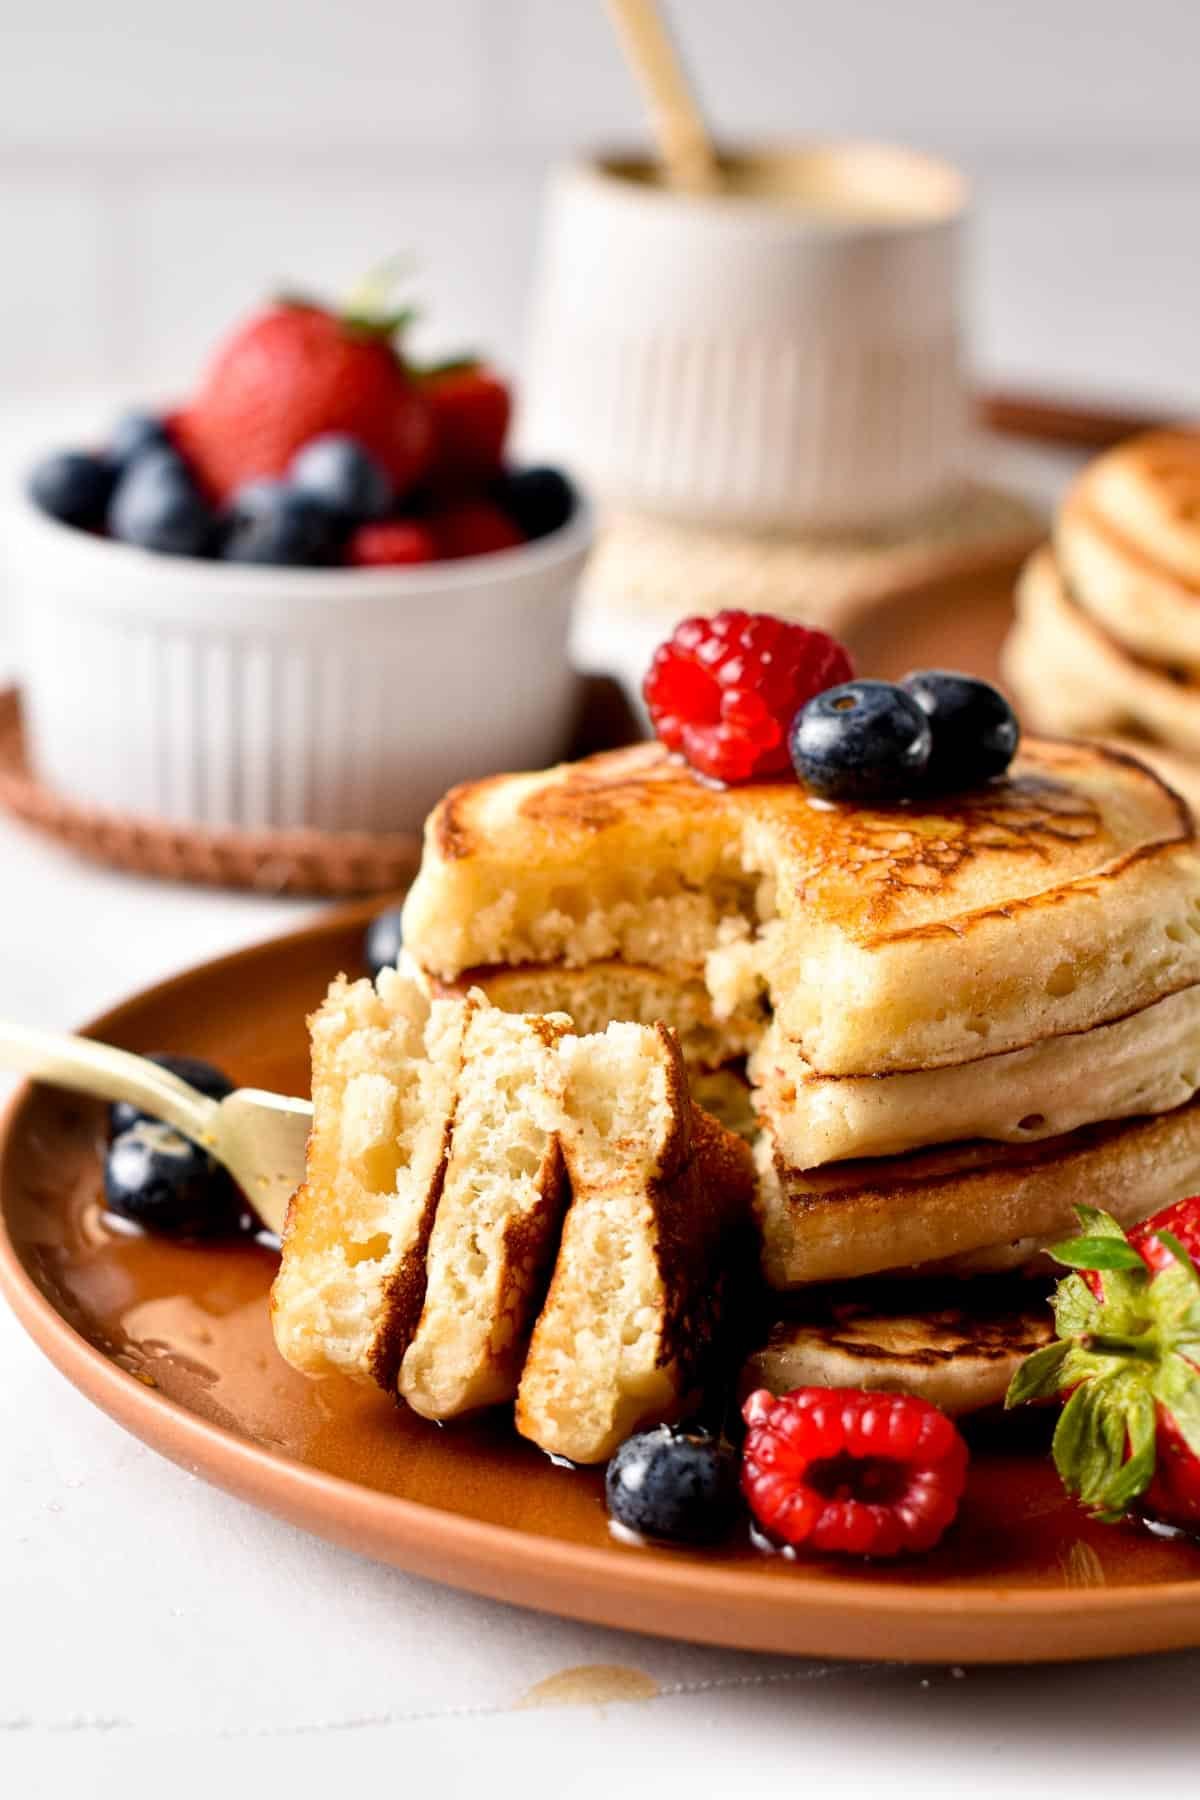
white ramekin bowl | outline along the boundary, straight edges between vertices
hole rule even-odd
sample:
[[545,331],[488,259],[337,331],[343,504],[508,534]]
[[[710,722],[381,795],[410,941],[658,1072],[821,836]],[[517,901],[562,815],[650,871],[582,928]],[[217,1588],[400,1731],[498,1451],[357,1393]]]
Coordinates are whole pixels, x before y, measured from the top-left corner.
[[296,570],[232,565],[152,554],[62,526],[21,497],[8,509],[0,548],[18,621],[23,702],[33,767],[63,797],[130,815],[211,828],[397,831],[415,828],[450,784],[495,770],[541,766],[565,751],[577,694],[566,648],[574,590],[592,537],[586,505],[554,535],[497,555],[395,570]]
[[730,191],[703,197],[668,192],[636,158],[597,158],[564,167],[551,180],[535,291],[520,436],[527,452],[574,466],[601,498],[676,517],[759,530],[857,528],[900,518],[934,500],[959,473],[966,414],[962,373],[960,249],[968,193],[954,169],[910,150],[850,142],[764,150],[728,159]]

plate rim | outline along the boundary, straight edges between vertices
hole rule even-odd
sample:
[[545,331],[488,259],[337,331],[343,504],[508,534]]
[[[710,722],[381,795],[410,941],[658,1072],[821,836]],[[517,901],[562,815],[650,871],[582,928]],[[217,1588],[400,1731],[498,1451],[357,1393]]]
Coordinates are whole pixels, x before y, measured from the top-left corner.
[[[1019,1649],[1020,1661],[1073,1661],[1200,1646],[1200,1578],[1072,1588],[967,1584],[929,1585],[840,1574],[836,1583],[792,1569],[785,1584],[741,1563],[730,1565],[668,1550],[629,1551],[619,1545],[590,1546],[436,1508],[314,1467],[201,1416],[122,1369],[72,1325],[27,1271],[8,1226],[8,1170],[35,1089],[25,1081],[0,1113],[0,1293],[37,1347],[82,1396],[154,1450],[238,1497],[319,1536],[447,1585],[550,1613],[654,1636],[834,1658],[862,1652],[836,1643],[855,1639],[863,1622],[915,1621],[929,1631],[929,1660],[1014,1661],[1014,1627],[1061,1628]],[[82,1028],[85,1035],[119,1034],[123,1020],[150,1001],[169,1001],[172,992],[267,956],[337,935],[380,910],[378,898],[327,912],[314,922],[202,962],[130,995]],[[1063,1646],[1064,1619],[1078,1630],[1085,1621],[1138,1624],[1134,1642]],[[696,1611],[680,1629],[631,1615],[628,1607],[651,1606],[657,1597]],[[1002,1644],[965,1643],[943,1650],[957,1624],[983,1628],[1003,1624]],[[542,1577],[546,1591],[533,1598],[507,1578],[514,1572]],[[789,1643],[787,1630],[755,1628],[764,1612],[776,1627],[797,1626],[806,1644]],[[702,1614],[728,1608],[726,1625],[715,1630]],[[814,1650],[810,1626],[833,1647]],[[562,1584],[574,1583],[574,1598],[564,1600]]]

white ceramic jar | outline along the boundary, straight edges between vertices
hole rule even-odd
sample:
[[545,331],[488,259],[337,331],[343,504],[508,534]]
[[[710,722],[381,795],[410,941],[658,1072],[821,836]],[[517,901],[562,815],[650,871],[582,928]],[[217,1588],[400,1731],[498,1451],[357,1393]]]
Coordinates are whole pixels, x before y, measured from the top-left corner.
[[60,525],[21,497],[2,521],[7,594],[17,607],[24,709],[33,765],[39,777],[65,798],[138,817],[212,828],[392,831],[416,828],[448,785],[492,771],[543,765],[565,751],[577,694],[565,647],[574,591],[592,536],[584,504],[562,530],[542,540],[490,556],[399,569],[287,569],[239,566],[152,554]]
[[526,452],[575,467],[602,498],[684,519],[758,530],[856,529],[899,518],[930,503],[955,480],[965,438],[959,263],[967,188],[954,169],[912,151],[864,143],[836,143],[753,153],[727,160],[728,187],[711,197],[672,193],[635,159],[595,159],[565,167],[551,180],[535,291],[520,437]]

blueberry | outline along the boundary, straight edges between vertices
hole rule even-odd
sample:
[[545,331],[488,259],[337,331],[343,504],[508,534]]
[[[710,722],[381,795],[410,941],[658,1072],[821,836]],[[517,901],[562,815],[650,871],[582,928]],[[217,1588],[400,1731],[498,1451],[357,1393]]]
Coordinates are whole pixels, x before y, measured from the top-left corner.
[[1003,773],[1011,763],[1019,741],[1020,729],[1012,706],[996,688],[976,678],[950,671],[932,670],[909,673],[900,684],[928,716],[932,732],[932,750],[926,774],[927,785],[938,791],[956,791],[975,786]]
[[643,1537],[686,1544],[714,1543],[729,1534],[739,1505],[738,1464],[732,1448],[710,1435],[663,1425],[642,1432],[624,1442],[607,1466],[606,1496],[609,1515],[615,1522]]
[[288,473],[292,484],[347,522],[357,522],[383,518],[390,512],[395,496],[390,477],[370,453],[354,438],[346,434],[328,433],[313,439],[298,452],[291,462]]
[[[215,1100],[221,1100],[234,1091],[234,1085],[222,1071],[203,1059],[167,1053],[151,1053],[145,1059],[177,1076],[203,1094]],[[131,1101],[116,1101],[109,1108],[109,1135],[115,1137],[140,1121],[154,1117]]]
[[188,1140],[158,1121],[142,1120],[115,1138],[109,1148],[104,1167],[105,1198],[110,1211],[153,1231],[192,1238],[232,1236],[252,1228],[252,1217],[243,1196],[227,1172]]
[[363,956],[365,964],[374,979],[384,967],[394,967],[400,954],[402,946],[402,907],[398,904],[378,914],[372,921],[365,936]]
[[62,522],[85,529],[98,527],[103,524],[114,485],[114,471],[103,458],[79,452],[66,451],[46,456],[35,466],[29,480],[29,494],[39,508]]
[[220,553],[226,562],[269,563],[281,568],[323,568],[336,561],[341,550],[342,529],[337,517],[317,500],[282,481],[254,481],[237,493]]
[[108,524],[113,535],[124,542],[161,553],[189,556],[205,555],[213,545],[214,517],[193,483],[182,459],[172,449],[151,449],[130,464],[118,481],[109,509]]
[[932,734],[928,719],[915,699],[895,684],[874,680],[857,680],[820,692],[795,716],[790,733],[791,756],[798,777],[818,796],[835,800],[888,801],[913,795],[919,788],[931,754]]
[[110,437],[108,447],[108,460],[115,470],[122,471],[143,455],[152,450],[170,449],[171,445],[162,421],[153,415],[142,412],[130,412],[119,420]]
[[543,537],[559,529],[568,521],[575,507],[575,493],[569,481],[559,470],[547,465],[505,473],[494,486],[494,498],[528,540]]

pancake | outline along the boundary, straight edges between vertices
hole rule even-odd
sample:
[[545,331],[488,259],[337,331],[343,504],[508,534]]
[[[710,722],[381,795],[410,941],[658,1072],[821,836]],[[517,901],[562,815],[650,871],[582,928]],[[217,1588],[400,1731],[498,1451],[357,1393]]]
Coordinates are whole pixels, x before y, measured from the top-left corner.
[[747,1053],[760,1039],[766,1022],[764,1006],[756,1000],[735,1007],[727,1018],[718,1019],[712,998],[701,976],[687,977],[669,969],[640,966],[609,959],[580,968],[563,964],[478,967],[464,971],[454,982],[434,980],[428,984],[432,993],[447,996],[479,988],[493,1005],[510,1012],[568,1012],[580,1034],[602,1031],[614,1019],[650,1025],[664,1021],[677,1034],[689,1070],[714,1070]]
[[560,1051],[566,1079],[559,1132],[572,1193],[548,1295],[536,1322],[520,1383],[515,1417],[518,1431],[548,1453],[581,1463],[603,1462],[638,1425],[675,1414],[704,1371],[719,1329],[726,1283],[749,1222],[755,1177],[749,1147],[692,1105],[678,1043],[668,1030],[613,1024],[604,1035],[563,1039]]
[[1135,756],[1150,768],[1186,802],[1194,816],[1200,814],[1200,760],[1151,742],[1134,737],[1117,737],[1105,740],[1110,747],[1123,754]]
[[1200,755],[1200,679],[1177,678],[1167,668],[1141,661],[1125,650],[1085,612],[1067,590],[1053,554],[1046,547],[1034,555],[1022,573],[1017,590],[1017,623],[1004,649],[1004,667],[1025,716],[1040,730],[1108,736],[1133,732],[1190,755]]
[[542,1301],[568,1198],[557,1132],[558,1043],[571,1024],[565,1016],[511,1016],[486,1005],[474,1008],[465,1033],[450,1149],[435,1219],[427,1245],[425,1294],[419,1324],[403,1358],[399,1394],[418,1412],[437,1421],[514,1398],[534,1317]]
[[770,1129],[764,1130],[757,1151],[760,1177],[758,1201],[765,1278],[780,1290],[938,1264],[959,1273],[1026,1264],[1045,1246],[1071,1235],[1076,1227],[1075,1205],[1101,1203],[1126,1227],[1200,1186],[1200,1098],[1162,1116],[1088,1126],[1065,1136],[1025,1145],[974,1143],[914,1152],[907,1156],[838,1164],[806,1172],[792,1168],[774,1154]]
[[875,1392],[915,1394],[955,1417],[1002,1405],[1013,1375],[1025,1357],[1051,1341],[1055,1330],[1046,1292],[1037,1283],[1011,1279],[999,1282],[988,1281],[892,1284],[813,1299],[799,1318],[783,1317],[773,1325],[765,1343],[748,1358],[741,1377],[742,1396],[763,1387],[778,1395],[803,1386],[860,1388]]
[[1199,984],[1155,1002],[1125,1018],[1079,1033],[1049,1038],[1026,1049],[980,1059],[951,1068],[873,1077],[823,1077],[810,1070],[797,1082],[795,1052],[770,1028],[748,1065],[759,1108],[771,1124],[778,1152],[789,1164],[803,1169],[849,1158],[875,1158],[901,1154],[917,1148],[976,1138],[1020,1143],[1064,1135],[1086,1124],[1165,1112],[1188,1102],[1200,1087],[1200,988]]
[[1137,762],[1098,747],[1030,740],[1005,778],[942,802],[881,810],[817,802],[793,779],[714,788],[658,744],[645,744],[531,775],[497,777],[453,790],[427,821],[424,860],[405,907],[405,944],[426,973],[448,981],[481,964],[560,963],[571,969],[616,960],[705,981],[718,1019],[767,997],[781,1040],[796,1047],[798,1081],[809,1070],[828,1076],[869,1076],[950,1067],[1119,1019],[1200,980],[1200,872],[1190,815],[1176,795]]
[[461,1000],[430,1003],[415,985],[390,969],[382,971],[376,988],[368,981],[335,980],[324,1003],[311,1018],[313,1125],[308,1144],[305,1181],[290,1203],[284,1227],[281,1260],[271,1295],[272,1324],[279,1352],[293,1366],[309,1374],[343,1373],[390,1388],[421,1313],[425,1288],[425,1253],[444,1181],[465,1033],[475,1003]]
[[1068,591],[1114,640],[1144,658],[1200,674],[1200,432],[1160,431],[1137,436],[1094,460],[1075,481],[1060,509],[1055,531],[1056,555]]

